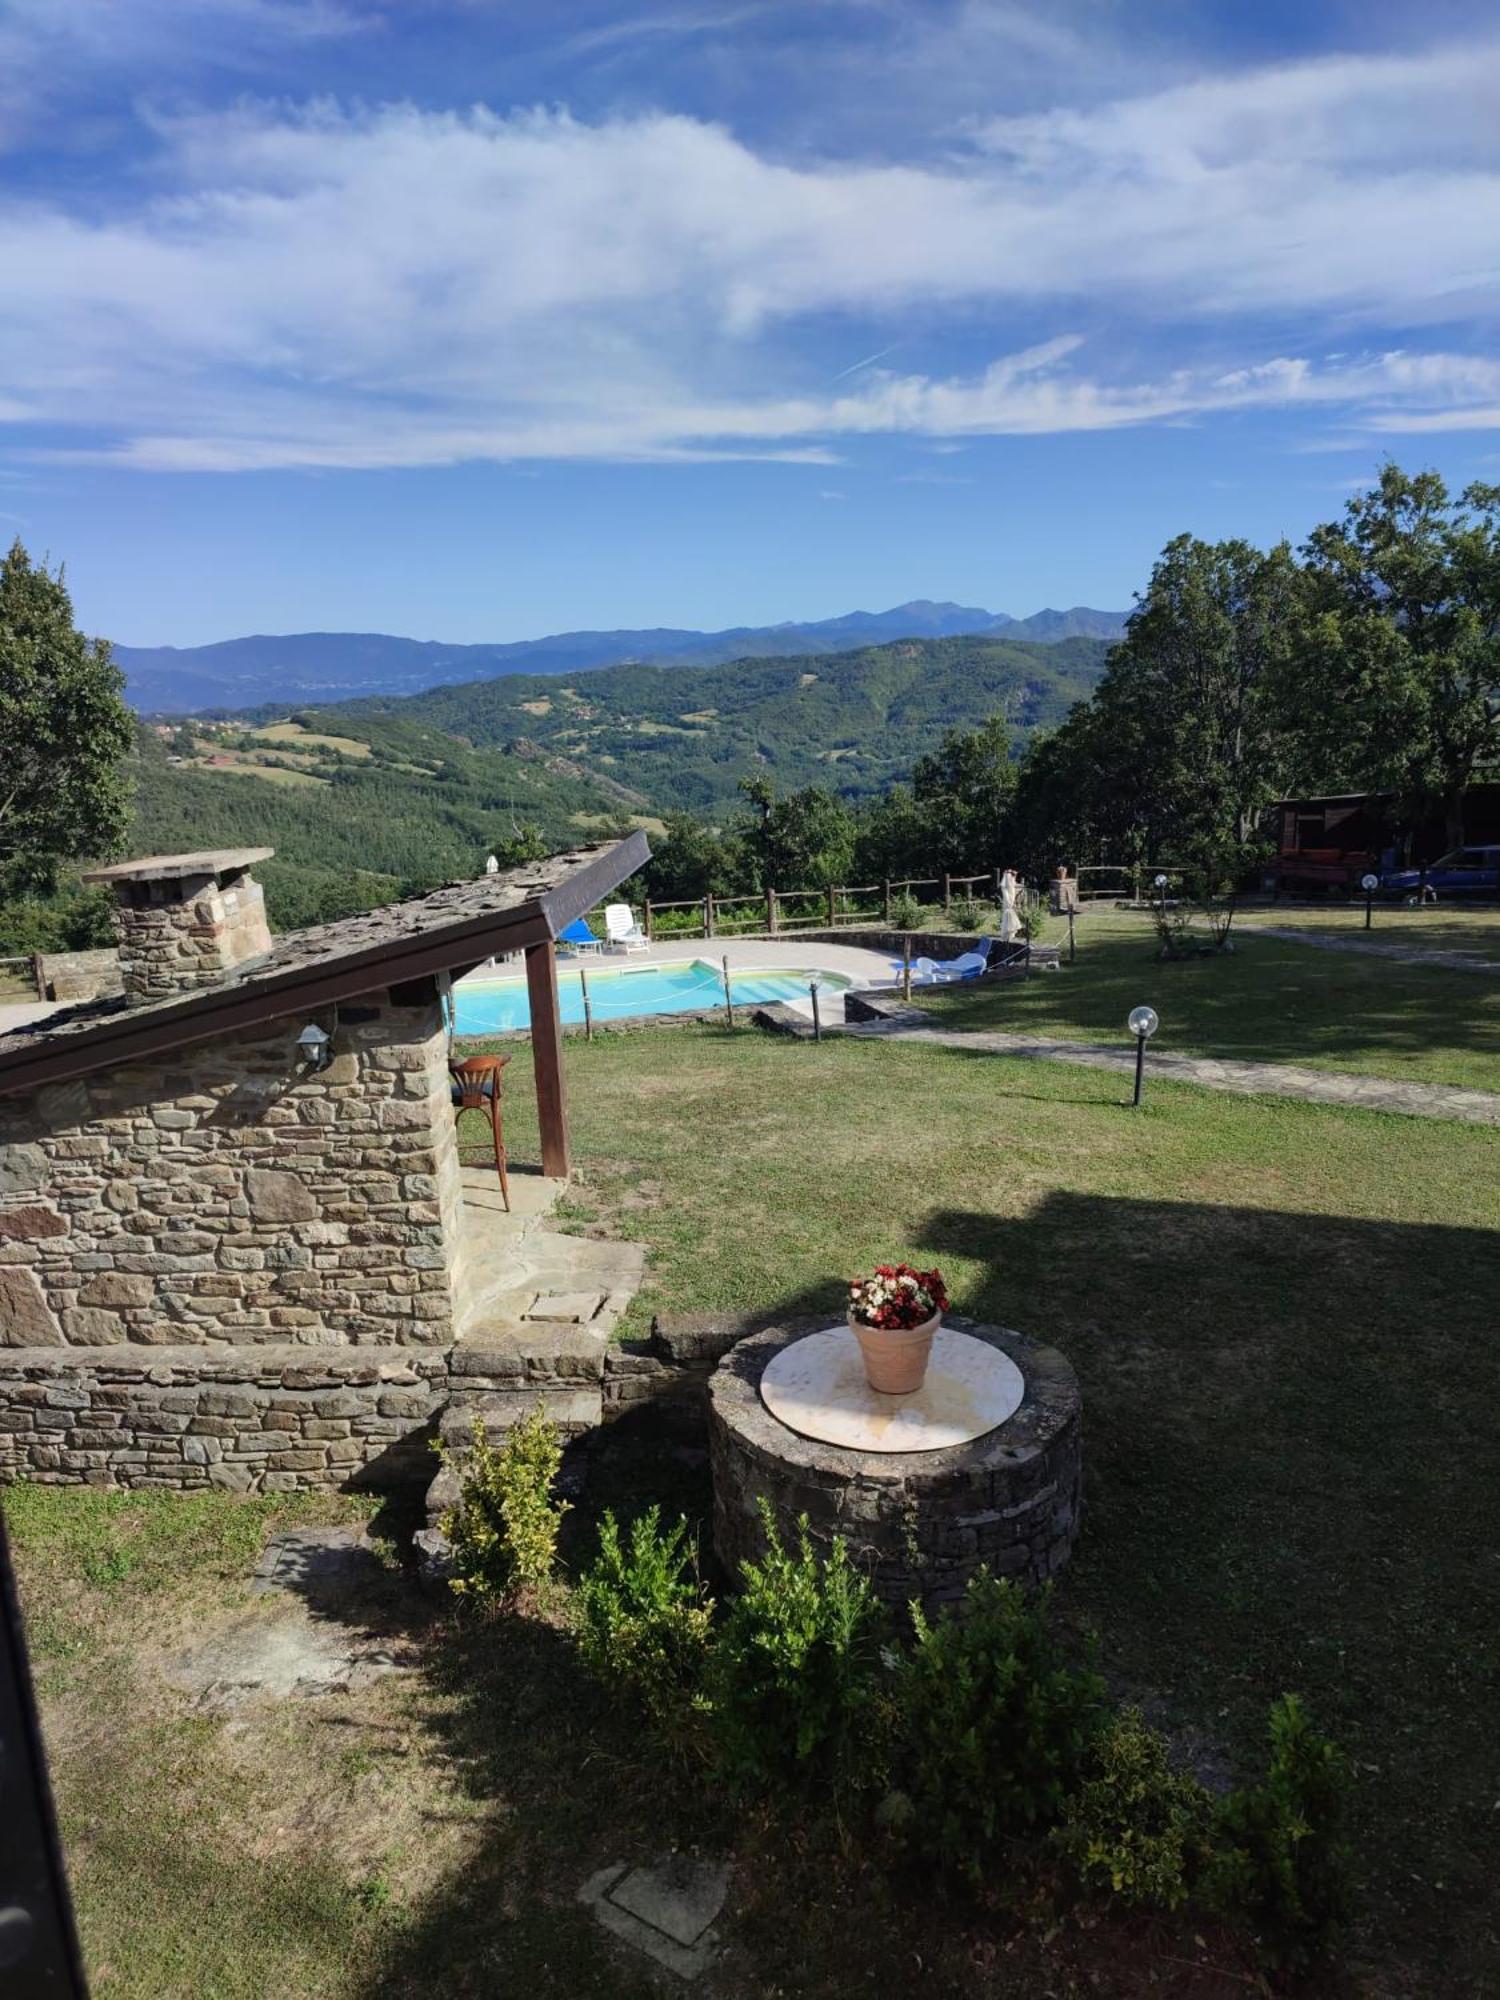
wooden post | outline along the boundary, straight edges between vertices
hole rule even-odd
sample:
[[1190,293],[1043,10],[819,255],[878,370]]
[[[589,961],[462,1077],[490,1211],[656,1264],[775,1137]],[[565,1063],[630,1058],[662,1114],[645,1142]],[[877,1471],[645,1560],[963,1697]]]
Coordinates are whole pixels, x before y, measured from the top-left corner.
[[726,953],[721,959],[725,998],[727,1021],[728,1028],[733,1031],[735,1027],[734,1009],[731,994],[729,961]]
[[587,1041],[593,1042],[593,1024],[586,970],[580,966],[579,973]]
[[705,894],[704,905],[705,937],[711,939],[715,934],[715,920],[714,899],[711,891]]
[[774,889],[767,889],[768,933],[773,936],[777,934],[778,928],[778,906],[777,895]]
[[998,867],[993,870],[994,878],[994,900],[998,906],[1000,902],[1002,893],[1002,870]]
[[651,902],[648,898],[644,904],[644,929],[647,942],[651,941],[653,937],[653,929],[652,906]]
[[827,892],[828,914],[829,928],[835,928],[837,920],[836,895],[834,887],[830,885]]
[[572,1168],[566,1102],[558,979],[554,949],[549,942],[526,947],[525,956],[538,1119],[540,1131],[543,1173],[550,1177],[569,1179]]
[[909,1002],[911,997],[911,937],[908,933],[903,939],[903,991],[904,999]]
[[883,882],[884,920],[887,925],[891,923],[893,897],[892,884],[890,878],[885,878]]
[[951,878],[945,870],[942,880],[944,914],[946,919],[951,916]]

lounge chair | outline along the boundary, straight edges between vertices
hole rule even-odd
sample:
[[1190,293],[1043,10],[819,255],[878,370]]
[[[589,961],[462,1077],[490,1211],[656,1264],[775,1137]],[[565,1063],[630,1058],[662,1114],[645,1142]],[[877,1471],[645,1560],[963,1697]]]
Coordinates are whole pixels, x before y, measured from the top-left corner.
[[603,941],[597,938],[581,918],[570,923],[558,934],[557,941],[559,947],[572,954],[590,951],[597,953],[603,951]]
[[648,947],[648,940],[640,928],[630,908],[623,904],[607,905],[604,914],[608,946],[612,950],[622,950],[626,952],[645,951]]

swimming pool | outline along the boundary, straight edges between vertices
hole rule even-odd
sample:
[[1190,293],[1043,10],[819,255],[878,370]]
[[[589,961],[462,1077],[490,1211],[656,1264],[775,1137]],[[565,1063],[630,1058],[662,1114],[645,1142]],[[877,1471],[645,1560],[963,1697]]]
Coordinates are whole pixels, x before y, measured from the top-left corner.
[[[594,1022],[602,1027],[614,1019],[700,1011],[724,1004],[723,972],[707,959],[635,967],[595,962],[583,966]],[[456,1035],[476,1036],[528,1029],[530,1021],[525,978],[473,974],[453,986]],[[753,967],[730,972],[732,998],[737,1006],[807,998],[810,969]],[[560,1010],[564,1023],[582,1023],[584,1014],[580,968],[572,962],[559,965]],[[823,990],[842,993],[854,983],[842,974],[819,972]]]

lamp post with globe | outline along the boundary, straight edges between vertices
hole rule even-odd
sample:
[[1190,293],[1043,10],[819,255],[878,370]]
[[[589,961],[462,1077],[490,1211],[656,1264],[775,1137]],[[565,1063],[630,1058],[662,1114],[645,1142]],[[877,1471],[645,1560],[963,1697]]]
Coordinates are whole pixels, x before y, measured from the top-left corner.
[[1372,926],[1372,904],[1373,894],[1379,886],[1379,877],[1373,873],[1367,873],[1362,877],[1361,886],[1365,895],[1365,910],[1364,929],[1369,930]]
[[1132,1009],[1127,1022],[1128,1028],[1136,1036],[1136,1054],[1133,1097],[1132,1106],[1138,1106],[1142,1103],[1145,1053],[1148,1039],[1156,1032],[1159,1022],[1156,1012],[1150,1006],[1142,1005]]

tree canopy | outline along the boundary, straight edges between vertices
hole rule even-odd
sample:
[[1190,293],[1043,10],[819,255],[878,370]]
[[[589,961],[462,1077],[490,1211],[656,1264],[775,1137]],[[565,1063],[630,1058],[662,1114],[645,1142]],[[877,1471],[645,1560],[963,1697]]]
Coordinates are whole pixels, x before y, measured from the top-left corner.
[[0,774],[0,894],[13,895],[29,888],[52,888],[61,862],[117,853],[129,821],[129,791],[122,763],[134,739],[134,721],[122,697],[123,679],[104,640],[87,640],[77,628],[62,572],[32,563],[18,539],[0,565],[0,741],[4,746],[4,770]]

